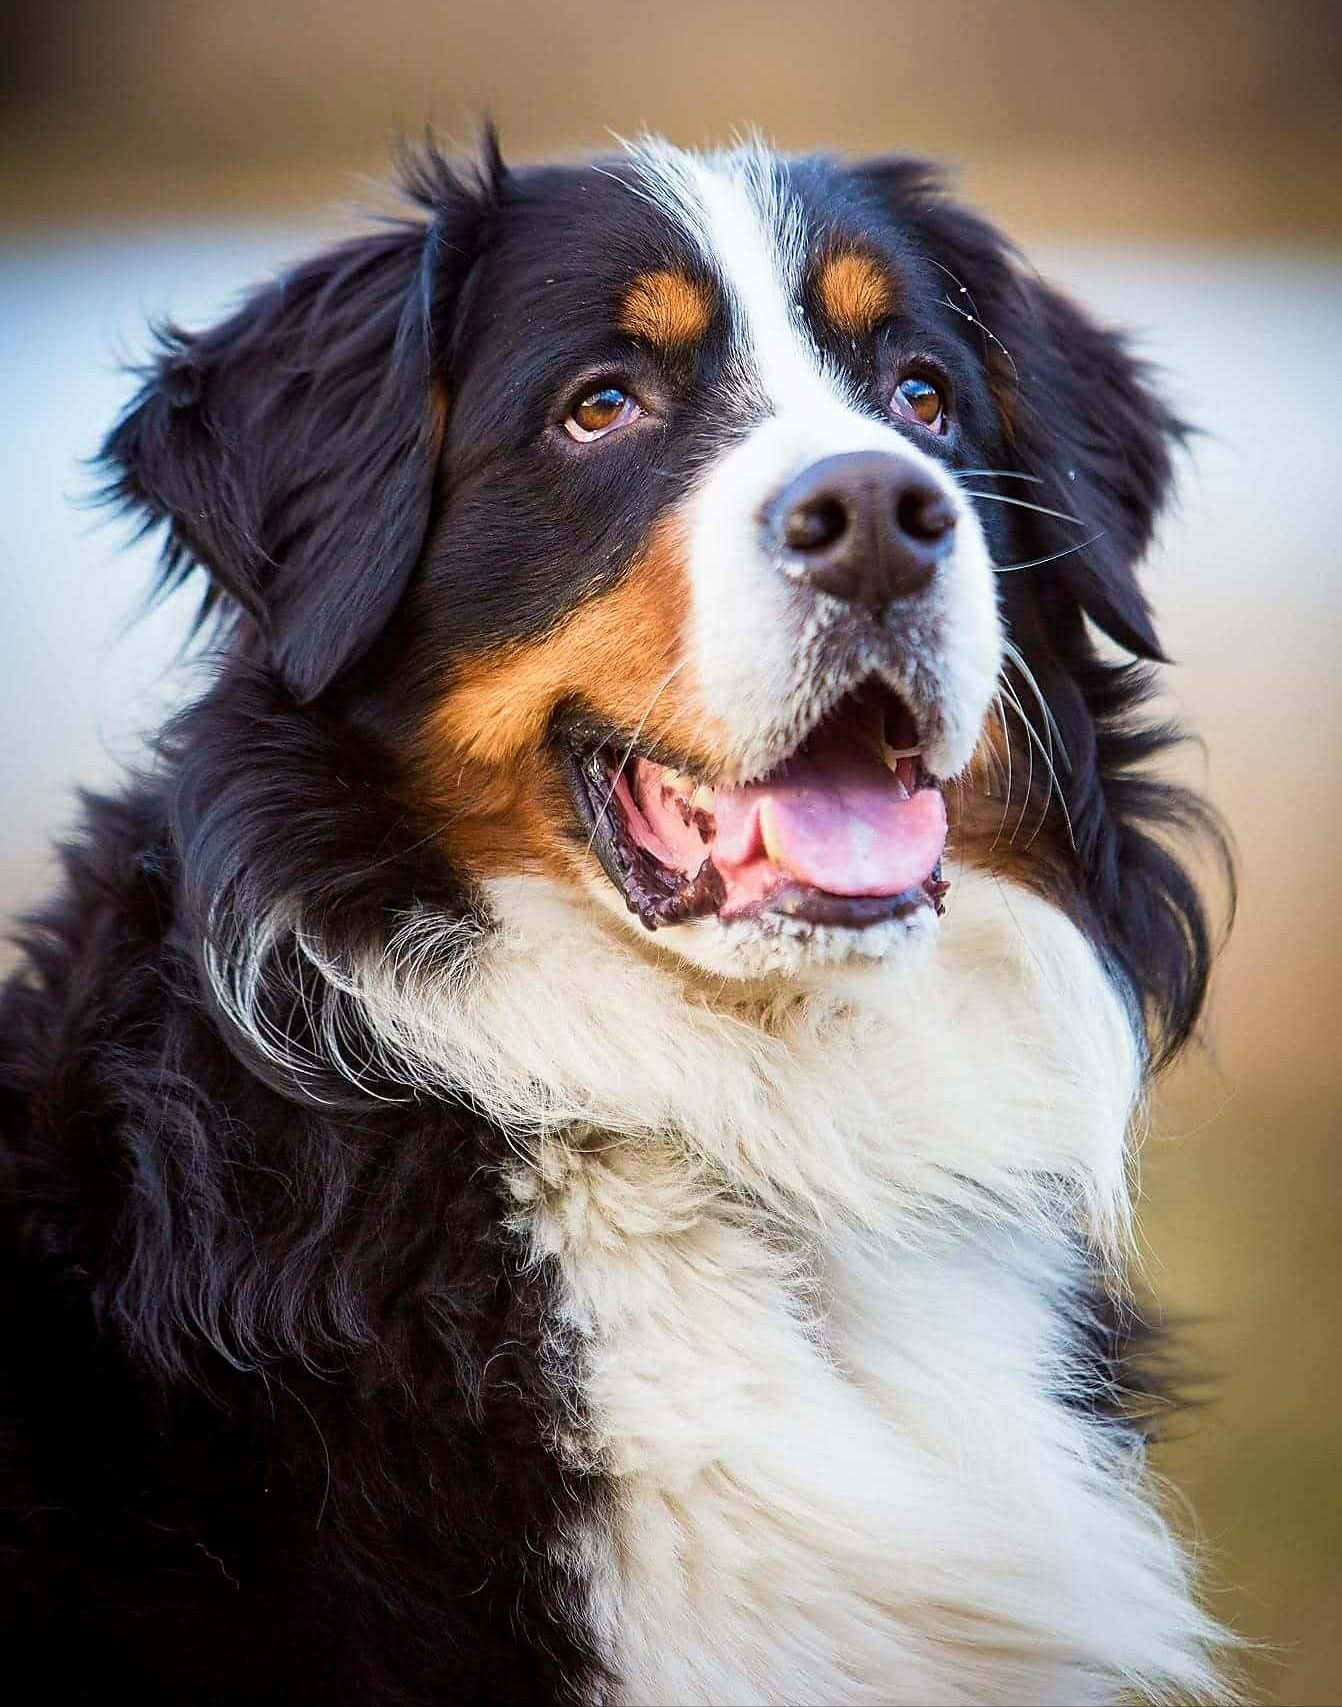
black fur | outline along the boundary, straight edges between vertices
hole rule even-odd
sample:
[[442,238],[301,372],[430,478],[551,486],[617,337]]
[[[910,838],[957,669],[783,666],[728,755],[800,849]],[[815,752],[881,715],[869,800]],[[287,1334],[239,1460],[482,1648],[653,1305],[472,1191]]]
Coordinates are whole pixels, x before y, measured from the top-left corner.
[[299,702],[312,700],[373,642],[391,616],[421,555],[429,523],[442,423],[435,403],[441,333],[451,303],[487,232],[499,189],[492,164],[472,183],[428,151],[407,176],[407,188],[430,215],[345,244],[260,291],[233,317],[201,336],[168,328],[157,365],[103,450],[113,476],[107,496],[168,527],[162,578],[170,586],[199,562],[210,570],[207,611],[218,602],[258,634],[280,678]]
[[[658,368],[601,329],[630,266],[697,263],[622,184],[561,168],[506,175],[491,144],[480,172],[461,175],[429,151],[410,174],[423,214],[300,266],[208,334],[168,333],[160,359],[105,448],[115,497],[166,528],[165,583],[204,566],[223,656],[210,690],[165,733],[153,775],[118,800],[91,801],[61,895],[34,923],[0,1010],[0,1122],[9,1171],[4,1256],[11,1341],[0,1422],[9,1484],[3,1550],[18,1571],[10,1668],[38,1668],[52,1700],[95,1700],[115,1686],[141,1702],[409,1703],[586,1699],[601,1674],[577,1575],[566,1576],[543,1543],[604,1520],[601,1476],[560,1459],[556,1442],[578,1422],[569,1348],[551,1307],[551,1278],[508,1234],[497,1174],[509,1140],[484,1111],[384,1083],[371,1056],[358,1085],[332,1069],[311,1017],[336,998],[282,932],[264,966],[263,1010],[290,1064],[260,1055],[215,1007],[201,957],[301,896],[305,926],[337,962],[379,942],[408,906],[472,919],[473,900],[399,786],[404,742],[454,657],[544,628],[577,597],[617,578],[697,465],[745,425],[721,409],[729,328],[718,318],[693,373]],[[852,169],[813,161],[794,168],[803,202],[890,254],[909,282],[908,314],[869,349],[843,352],[874,396],[900,348],[933,349],[954,379],[965,429],[962,461],[1037,474],[1040,502],[1076,513],[1087,538],[1047,517],[982,506],[1000,559],[1057,558],[1053,572],[1004,578],[1010,624],[1062,727],[1073,905],[1147,1010],[1155,1054],[1178,1047],[1196,1023],[1212,947],[1197,890],[1165,837],[1208,824],[1200,805],[1144,770],[1170,738],[1139,723],[1149,677],[1100,655],[1087,620],[1142,659],[1160,652],[1133,570],[1166,494],[1178,427],[1120,343],[1024,271],[991,229],[948,201],[924,169],[899,161]],[[555,443],[556,379],[616,358],[676,399],[682,433],[584,465]],[[1091,1311],[1078,1331],[1107,1371],[1114,1356]],[[1096,1373],[1096,1413],[1124,1409],[1105,1395],[1119,1376]],[[966,285],[973,321],[943,311]]]
[[[493,1171],[505,1149],[501,1134],[464,1107],[347,1096],[339,1112],[286,1099],[230,1053],[201,996],[184,852],[209,867],[212,837],[240,807],[226,786],[202,817],[197,791],[220,776],[219,752],[264,714],[239,687],[232,708],[180,763],[174,800],[159,789],[90,804],[86,837],[68,852],[66,893],[27,933],[28,968],[3,1003],[3,1124],[11,1177],[5,1233],[4,1555],[18,1568],[6,1652],[57,1701],[102,1699],[109,1678],[139,1702],[440,1702],[449,1687],[467,1698],[513,1701],[583,1699],[599,1667],[582,1634],[581,1589],[538,1553],[537,1537],[599,1516],[600,1488],[553,1458],[555,1433],[575,1423],[562,1337],[548,1309],[549,1278],[507,1234]],[[309,879],[327,858],[362,870],[361,904],[391,906],[403,892],[406,866],[370,861],[355,809],[307,855]],[[287,771],[289,808],[299,819],[340,782],[329,751],[314,750]],[[252,852],[266,844],[267,804],[253,802]]]
[[[1011,492],[1074,520],[1013,507],[1008,562],[1033,566],[1002,575],[1008,626],[1059,726],[1062,754],[1058,767],[1074,849],[1069,864],[1084,919],[1127,983],[1146,1019],[1153,1062],[1165,1063],[1189,1040],[1204,1002],[1218,938],[1183,850],[1199,845],[1233,912],[1233,875],[1228,842],[1218,818],[1202,799],[1152,769],[1183,737],[1178,729],[1141,715],[1157,689],[1151,670],[1129,660],[1112,660],[1093,638],[1092,623],[1138,660],[1164,660],[1136,570],[1172,488],[1172,452],[1189,431],[1161,400],[1157,376],[1131,355],[1121,335],[1098,325],[1026,268],[999,232],[948,198],[941,174],[921,163],[897,158],[864,169],[882,206],[915,231],[924,253],[942,269],[945,301],[978,333],[982,358],[1000,410],[1002,465],[1033,476],[1037,484]],[[1021,702],[1031,704],[1029,686],[1016,679]]]

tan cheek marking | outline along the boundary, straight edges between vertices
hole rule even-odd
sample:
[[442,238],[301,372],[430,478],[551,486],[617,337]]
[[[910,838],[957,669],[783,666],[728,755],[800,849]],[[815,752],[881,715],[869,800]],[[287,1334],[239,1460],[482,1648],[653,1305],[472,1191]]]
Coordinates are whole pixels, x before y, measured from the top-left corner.
[[887,272],[868,256],[852,252],[845,252],[830,257],[822,265],[817,280],[817,290],[824,313],[840,331],[853,336],[868,334],[892,311],[895,303],[894,286]]
[[458,670],[424,732],[415,769],[417,798],[442,823],[450,852],[480,872],[547,869],[573,873],[568,789],[545,739],[558,706],[577,701],[621,731],[639,731],[642,741],[664,740],[708,769],[726,767],[728,748],[724,732],[704,710],[685,648],[689,611],[689,586],[679,529],[668,525],[656,530],[644,556],[611,592],[588,599],[559,627],[536,640],[511,645],[472,660]]
[[624,298],[619,324],[623,331],[663,349],[678,349],[701,341],[711,322],[712,302],[704,285],[684,274],[669,270],[660,270],[641,275],[634,280]]

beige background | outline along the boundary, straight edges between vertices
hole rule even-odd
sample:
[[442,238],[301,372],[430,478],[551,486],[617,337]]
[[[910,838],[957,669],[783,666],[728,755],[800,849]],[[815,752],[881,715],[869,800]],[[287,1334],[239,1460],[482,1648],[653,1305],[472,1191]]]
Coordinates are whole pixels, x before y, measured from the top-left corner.
[[1204,1406],[1179,1420],[1160,1460],[1189,1498],[1220,1607],[1264,1648],[1247,1662],[1252,1700],[1322,1704],[1342,1700],[1342,1386],[1337,1367],[1340,1202],[1337,1042],[1339,891],[1339,533],[1342,529],[1342,134],[1338,97],[1342,5],[844,3],[471,5],[303,0],[47,0],[0,16],[0,461],[6,556],[0,583],[0,905],[8,912],[41,892],[49,834],[69,817],[70,784],[108,779],[182,684],[165,669],[183,614],[170,608],[125,631],[148,561],[77,503],[90,487],[80,463],[127,392],[116,361],[143,353],[145,315],[168,310],[191,322],[218,312],[244,283],[308,246],[366,199],[394,134],[432,121],[458,137],[489,107],[514,158],[584,149],[647,124],[693,143],[753,122],[786,146],[926,152],[960,164],[967,190],[1022,239],[1034,259],[1109,315],[1138,326],[1182,410],[1208,430],[1186,468],[1182,503],[1151,562],[1151,584],[1177,669],[1170,688],[1207,745],[1187,760],[1228,814],[1241,849],[1242,915],[1219,975],[1207,1042],[1160,1095],[1143,1161],[1145,1268],[1204,1378]]

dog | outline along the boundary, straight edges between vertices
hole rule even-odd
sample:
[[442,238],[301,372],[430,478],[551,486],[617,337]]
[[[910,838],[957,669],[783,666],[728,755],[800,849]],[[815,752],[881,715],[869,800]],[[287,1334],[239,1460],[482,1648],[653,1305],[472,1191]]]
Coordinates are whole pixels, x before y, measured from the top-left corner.
[[1148,711],[1161,649],[1137,576],[1186,430],[1124,340],[1041,280],[920,161],[779,157],[759,142],[699,155],[648,138],[591,163],[508,168],[491,133],[464,164],[428,144],[403,161],[407,211],[266,284],[212,331],[169,330],[103,451],[109,497],[163,537],[160,589],[201,577],[209,678],[120,795],[89,800],[59,895],[28,923],[0,1023],[0,1124],[9,1165],[6,1546],[15,1574],[10,1660],[61,1703],[120,1692],[141,1703],[1052,1703],[1221,1698],[1225,1646],[1142,1468],[1159,1398],[1144,1374],[1148,1335],[1127,1280],[1130,1142],[1147,1082],[1196,1027],[1218,935],[1191,849],[1220,835],[1208,807],[1152,770],[1175,736]]

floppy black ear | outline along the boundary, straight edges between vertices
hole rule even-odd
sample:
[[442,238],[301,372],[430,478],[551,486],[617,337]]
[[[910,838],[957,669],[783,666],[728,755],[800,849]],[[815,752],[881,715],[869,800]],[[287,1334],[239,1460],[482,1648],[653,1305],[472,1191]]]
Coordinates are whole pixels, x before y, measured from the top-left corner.
[[1038,563],[1110,637],[1137,656],[1159,661],[1163,656],[1136,571],[1172,485],[1171,450],[1187,433],[1153,386],[1149,369],[1132,355],[1121,335],[1102,325],[1028,269],[1005,238],[988,222],[949,199],[939,173],[920,162],[893,158],[861,168],[919,238],[944,287],[947,315],[956,314],[981,341],[1000,415],[1009,465],[1039,482],[1016,494],[1078,519],[1074,522],[1019,508],[1014,528],[1014,555],[1021,563]]
[[429,518],[444,413],[435,354],[455,291],[478,251],[487,214],[501,194],[503,168],[490,136],[479,173],[459,174],[430,147],[406,163],[405,187],[428,217],[403,221],[325,253],[255,293],[232,318],[198,336],[171,329],[145,385],[102,447],[111,497],[167,528],[160,582],[170,588],[198,564],[211,576],[204,613],[221,606],[253,635],[289,692],[302,703],[313,699],[370,646],[394,610],[421,550]]

